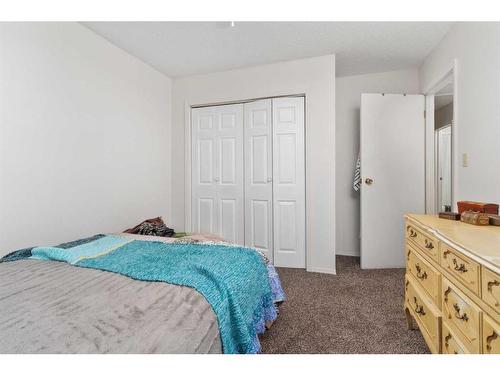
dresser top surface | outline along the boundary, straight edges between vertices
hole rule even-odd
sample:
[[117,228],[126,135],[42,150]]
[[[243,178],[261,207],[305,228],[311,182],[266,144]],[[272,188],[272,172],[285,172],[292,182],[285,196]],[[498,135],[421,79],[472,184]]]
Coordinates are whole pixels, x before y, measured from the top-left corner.
[[478,226],[464,223],[460,221],[456,221],[440,218],[436,215],[427,215],[407,214],[407,218],[414,221],[418,224],[431,232],[434,232],[442,237],[464,249],[479,258],[485,266],[493,265],[496,268],[500,268],[500,226]]

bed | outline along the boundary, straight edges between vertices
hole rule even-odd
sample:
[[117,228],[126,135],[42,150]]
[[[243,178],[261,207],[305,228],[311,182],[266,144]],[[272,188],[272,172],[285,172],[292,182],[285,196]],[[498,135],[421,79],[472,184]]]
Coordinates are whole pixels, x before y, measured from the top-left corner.
[[[11,253],[0,260],[0,353],[257,353],[260,349],[258,338],[277,316],[277,305],[286,300],[278,276],[274,268],[258,250],[229,244],[214,236],[192,235],[177,239],[121,233],[108,235],[100,235],[55,246],[25,249]],[[248,266],[251,271],[239,275],[233,267],[244,268]],[[253,289],[248,285],[259,285]]]

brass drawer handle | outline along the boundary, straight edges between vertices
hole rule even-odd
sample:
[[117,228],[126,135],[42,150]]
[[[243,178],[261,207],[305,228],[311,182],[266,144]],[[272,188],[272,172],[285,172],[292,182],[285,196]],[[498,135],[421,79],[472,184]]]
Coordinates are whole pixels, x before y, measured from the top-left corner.
[[493,292],[492,291],[493,286],[497,286],[500,285],[500,282],[497,280],[493,280],[495,281],[491,281],[487,283],[487,289],[489,292]]
[[[487,283],[487,288],[488,292],[492,293],[493,286],[497,286],[500,285],[500,282],[498,280],[494,280]],[[496,301],[495,304],[495,306],[500,306],[500,301]]]
[[468,271],[463,263],[459,266],[457,261],[454,257],[453,262],[454,266],[454,270],[464,273]]
[[425,271],[421,274],[421,268],[417,263],[415,266],[417,272],[416,276],[420,279],[422,280],[427,279],[427,275]]
[[415,306],[414,310],[417,314],[422,316],[426,314],[424,310],[423,306],[418,305],[417,299],[418,298],[414,297]]
[[425,248],[430,249],[434,249],[434,247],[433,243],[429,241],[426,238],[425,240]]
[[491,343],[492,341],[498,338],[498,335],[494,330],[492,334],[493,335],[487,336],[486,341],[486,348],[488,352],[491,352],[492,348]]
[[450,250],[446,250],[445,252],[444,250],[443,257],[446,258],[448,257],[446,256],[452,252]]
[[464,314],[460,315],[460,308],[456,302],[453,306],[455,310],[455,317],[460,320],[467,322],[469,319],[466,313],[462,313]]
[[409,231],[409,237],[413,238],[417,236],[417,232],[413,230],[410,226],[407,226],[407,231]]

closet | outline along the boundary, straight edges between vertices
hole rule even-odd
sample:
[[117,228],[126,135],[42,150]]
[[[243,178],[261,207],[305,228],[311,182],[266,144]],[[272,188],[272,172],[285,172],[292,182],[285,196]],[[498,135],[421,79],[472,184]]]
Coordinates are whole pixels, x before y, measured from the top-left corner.
[[278,266],[284,267],[305,268],[305,184],[304,97],[282,97],[235,104],[192,108],[192,167],[192,231],[217,234],[228,241],[261,249]]

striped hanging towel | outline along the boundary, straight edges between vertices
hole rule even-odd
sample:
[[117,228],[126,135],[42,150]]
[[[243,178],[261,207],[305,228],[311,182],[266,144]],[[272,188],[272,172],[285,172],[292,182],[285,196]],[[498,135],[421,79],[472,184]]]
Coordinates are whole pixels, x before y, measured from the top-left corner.
[[355,167],[354,174],[353,188],[355,191],[359,191],[361,186],[361,177],[360,172],[361,164],[360,155],[358,152],[358,155]]

